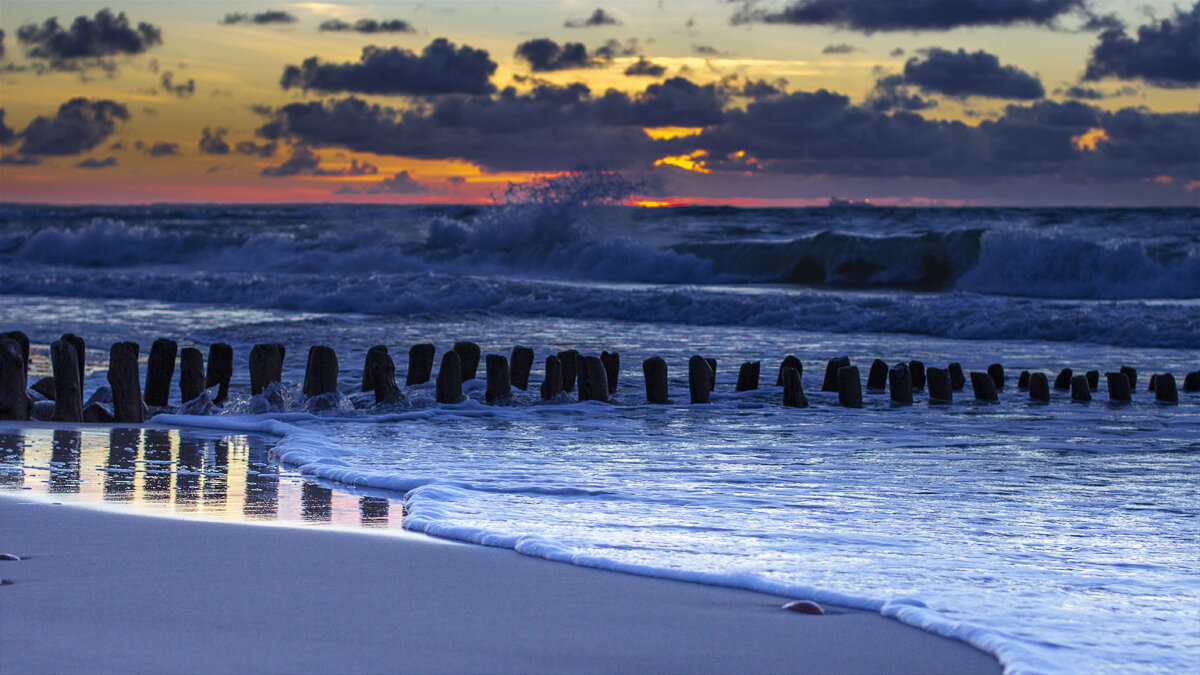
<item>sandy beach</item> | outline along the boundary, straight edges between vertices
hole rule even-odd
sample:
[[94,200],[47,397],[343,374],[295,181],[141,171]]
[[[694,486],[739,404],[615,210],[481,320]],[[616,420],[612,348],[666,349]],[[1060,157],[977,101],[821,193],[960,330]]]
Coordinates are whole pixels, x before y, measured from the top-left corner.
[[211,522],[149,516],[59,504],[0,494],[0,551],[23,558],[0,563],[0,670],[6,673],[99,672],[291,673],[312,672],[490,672],[999,673],[996,660],[964,644],[934,636],[871,613],[831,608],[826,616],[809,616],[779,609],[787,598],[582,568],[525,557],[511,551],[458,544],[413,535]]

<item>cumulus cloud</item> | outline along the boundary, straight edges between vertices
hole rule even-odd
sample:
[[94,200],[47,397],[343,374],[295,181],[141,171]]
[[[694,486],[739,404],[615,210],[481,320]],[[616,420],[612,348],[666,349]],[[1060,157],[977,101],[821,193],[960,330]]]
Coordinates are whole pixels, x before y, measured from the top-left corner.
[[496,90],[490,79],[497,67],[487,52],[464,45],[460,48],[443,38],[438,38],[425,47],[420,56],[401,48],[364,47],[358,63],[322,63],[315,56],[305,60],[300,66],[287,65],[279,83],[285,90],[293,87],[324,92],[351,92],[381,95],[432,95],[453,93],[486,94]]
[[718,49],[710,45],[697,44],[693,44],[692,47],[693,52],[699,55],[712,57],[720,55],[721,53]]
[[666,70],[664,66],[652,62],[640,56],[637,61],[625,69],[624,74],[627,76],[637,76],[660,77],[665,74]]
[[882,112],[895,110],[914,111],[926,109],[937,106],[937,100],[923,98],[913,92],[911,87],[907,83],[903,75],[889,75],[878,79],[873,90],[868,96],[866,104],[874,110]]
[[118,122],[129,120],[130,114],[125,106],[107,99],[94,100],[78,97],[63,103],[53,117],[37,116],[22,133],[22,143],[18,152],[24,155],[72,155],[89,151],[107,139],[116,129]]
[[398,19],[380,20],[366,18],[350,23],[337,19],[331,19],[321,23],[319,27],[319,31],[338,32],[352,31],[365,34],[386,33],[413,33],[417,30],[407,21]]
[[735,24],[755,22],[782,24],[830,26],[870,34],[875,32],[932,30],[941,31],[973,26],[1050,25],[1061,16],[1084,8],[1086,0],[890,0],[886,2],[870,2],[862,0],[794,0],[781,9],[774,11],[762,8],[753,3],[746,3],[730,20]]
[[260,171],[261,175],[269,177],[287,177],[308,174],[312,174],[320,165],[320,157],[306,145],[299,145],[294,147],[291,156],[279,165],[265,167]]
[[239,12],[229,13],[218,23],[222,25],[251,24],[261,25],[276,24],[288,24],[296,22],[298,18],[285,11],[269,10],[261,13],[249,14]]
[[344,186],[335,191],[335,194],[348,195],[381,195],[385,194],[398,195],[440,194],[445,192],[417,182],[406,169],[365,188],[358,188],[351,186]]
[[179,148],[179,144],[174,142],[156,141],[145,151],[147,155],[154,157],[174,156],[178,154]]
[[119,163],[116,158],[111,156],[103,159],[93,158],[89,157],[75,164],[75,168],[90,169],[103,169],[115,166]]
[[32,23],[19,27],[16,38],[24,45],[30,58],[44,60],[50,68],[58,70],[77,70],[92,64],[112,68],[95,60],[114,56],[139,54],[162,41],[161,30],[152,24],[142,21],[134,28],[123,12],[115,15],[108,8],[97,12],[93,18],[78,16],[67,29],[62,27],[56,17],[48,19],[40,25]]
[[529,63],[533,72],[544,72],[592,67],[600,64],[601,60],[589,55],[586,46],[581,43],[568,42],[561,45],[550,39],[544,38],[530,39],[518,45],[515,55]]
[[256,156],[263,158],[268,158],[274,156],[278,147],[277,142],[271,142],[260,144],[250,141],[241,141],[236,144],[235,149],[238,153],[245,155]]
[[568,20],[563,25],[568,28],[583,28],[599,26],[616,25],[620,25],[620,22],[601,8],[596,8],[592,14],[585,19],[581,20]]
[[14,130],[5,124],[5,109],[0,107],[0,145],[8,145],[15,141],[16,137]]
[[857,48],[851,45],[844,43],[834,44],[825,46],[822,51],[822,54],[846,54],[856,52]]
[[223,139],[228,130],[220,127],[213,129],[206,127],[202,131],[201,137],[198,143],[198,147],[201,153],[206,154],[215,154],[220,155],[229,154],[231,150],[230,145]]
[[1103,32],[1089,59],[1083,80],[1095,81],[1108,77],[1140,80],[1159,87],[1200,87],[1200,0],[1189,11],[1177,10],[1174,17],[1139,27],[1136,38],[1129,37],[1123,27],[1111,27]]
[[173,75],[172,71],[164,71],[160,79],[160,83],[164,91],[169,94],[181,98],[189,98],[194,94],[196,86],[194,79],[189,78],[185,83],[175,84],[173,81]]
[[330,169],[326,169],[316,168],[312,170],[312,175],[317,176],[353,176],[374,175],[378,173],[378,167],[364,161],[360,163],[357,159],[352,159],[350,165],[344,168]]
[[969,53],[962,49],[953,52],[939,48],[931,48],[923,52],[923,58],[913,57],[906,62],[903,75],[906,83],[917,87],[926,93],[933,92],[954,97],[977,96],[1026,100],[1043,98],[1045,94],[1042,84],[1036,77],[1014,66],[1008,65],[1002,66],[996,56],[983,51]]
[[0,156],[0,165],[11,166],[38,166],[41,162],[41,157],[27,156],[11,153],[6,155]]

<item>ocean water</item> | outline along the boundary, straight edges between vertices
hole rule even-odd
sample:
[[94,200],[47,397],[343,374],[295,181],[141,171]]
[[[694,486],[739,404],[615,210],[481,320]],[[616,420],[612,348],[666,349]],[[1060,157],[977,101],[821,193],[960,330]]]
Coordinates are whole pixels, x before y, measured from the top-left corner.
[[[160,423],[270,439],[274,458],[292,472],[403,502],[403,528],[585,565],[759,589],[876,610],[995,653],[1010,672],[1176,672],[1200,667],[1200,395],[1181,392],[1179,405],[1160,405],[1145,388],[1150,374],[1200,369],[1200,209],[631,209],[542,199],[489,207],[0,207],[0,327],[23,329],[35,340],[34,372],[48,372],[45,344],[70,330],[89,340],[87,392],[104,383],[107,344],[172,336],[183,346],[227,342],[235,348],[234,397],[219,415],[156,417]],[[485,405],[482,380],[467,382],[465,402],[438,406],[430,384],[406,388],[407,404],[375,407],[358,390],[367,348],[387,344],[403,383],[409,345],[432,341],[439,355],[460,339],[505,356],[518,343],[536,350],[531,387],[502,406]],[[820,388],[826,359],[847,354],[865,375],[871,361],[961,362],[968,371],[1003,362],[1009,377],[998,404],[974,403],[968,387],[950,405],[930,404],[921,392],[905,407],[869,391],[860,410],[846,410]],[[572,393],[546,403],[536,394],[546,355],[568,348],[621,353],[620,383],[611,404],[578,403]],[[1131,405],[1110,405],[1103,381],[1091,404],[1074,403],[1057,391],[1049,404],[1034,404],[1015,385],[1019,370],[1114,370],[1122,364],[1138,368],[1139,382]],[[334,346],[347,399],[338,410],[310,414],[295,395],[308,345]],[[286,343],[284,402],[268,415],[251,415],[245,357],[253,343]],[[809,409],[782,408],[773,374],[787,353],[802,359]],[[718,360],[712,404],[689,406],[685,362],[694,353]],[[640,363],[652,355],[668,360],[672,404],[645,405]],[[762,360],[761,389],[733,391],[739,364]]]

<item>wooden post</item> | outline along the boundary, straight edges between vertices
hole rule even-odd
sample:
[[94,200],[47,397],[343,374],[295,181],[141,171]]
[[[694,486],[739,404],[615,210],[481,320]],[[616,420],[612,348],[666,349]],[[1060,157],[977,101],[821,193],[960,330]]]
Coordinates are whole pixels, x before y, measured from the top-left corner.
[[436,381],[436,399],[437,403],[450,404],[457,403],[463,398],[462,387],[461,357],[457,351],[451,350],[444,354]]
[[338,363],[336,354],[332,348],[322,345],[318,345],[310,348],[303,389],[305,396],[312,397],[337,391]]
[[953,397],[953,393],[948,372],[945,368],[929,367],[926,372],[929,397],[931,402],[946,403],[952,402]]
[[808,407],[808,402],[802,386],[802,379],[800,371],[793,368],[788,367],[781,370],[783,386],[783,406],[790,407],[804,408]]
[[380,344],[369,348],[364,361],[364,365],[361,389],[362,392],[375,391],[376,387],[372,377],[371,369],[372,363],[372,353],[381,352],[388,355],[388,348],[384,345]]
[[778,371],[777,377],[776,386],[783,386],[783,371],[787,368],[793,368],[802,375],[803,371],[803,366],[800,360],[796,357],[792,355],[787,355],[783,360]]
[[488,354],[485,360],[486,380],[485,401],[491,403],[509,399],[511,395],[510,373],[508,361],[504,356],[495,354]]
[[1005,381],[1005,373],[1002,365],[998,363],[988,365],[987,372],[992,378],[997,390],[999,391],[1004,389]]
[[199,398],[205,391],[205,379],[203,357],[202,353],[196,348],[187,347],[180,350],[180,378],[179,382],[181,397],[181,403],[186,403]]
[[1073,374],[1072,370],[1069,368],[1064,368],[1059,373],[1054,383],[1054,390],[1065,391],[1070,389],[1070,384]]
[[710,381],[710,391],[715,391],[717,368],[717,361],[713,358],[704,358],[709,367],[712,374]]
[[868,373],[866,389],[880,391],[887,389],[888,371],[888,367],[884,361],[878,358],[873,361]]
[[79,377],[78,359],[74,345],[66,340],[61,339],[51,344],[51,358],[55,387],[55,407],[53,421],[60,422],[82,422],[82,388]]
[[456,342],[453,347],[454,351],[458,352],[460,359],[462,378],[464,382],[476,378],[481,355],[481,351],[478,344],[471,342]]
[[914,391],[920,391],[924,390],[926,377],[924,363],[918,360],[910,360],[909,365],[910,377]]
[[1172,373],[1168,373],[1160,374],[1155,377],[1156,383],[1155,395],[1156,401],[1164,403],[1176,403],[1178,400],[1178,395],[1176,381]]
[[666,361],[660,357],[650,357],[643,362],[643,369],[647,402],[653,404],[664,404],[668,402],[668,373]]
[[563,375],[561,362],[558,356],[551,355],[546,358],[545,365],[545,377],[540,387],[540,395],[543,400],[551,400],[563,392]]
[[371,348],[367,354],[365,366],[364,381],[370,381],[375,397],[375,403],[380,404],[396,399],[399,389],[395,381],[395,366],[394,361],[386,349]]
[[838,392],[838,369],[850,365],[848,357],[844,356],[831,359],[827,362],[827,366],[823,382],[821,391],[826,392]]
[[1044,373],[1034,372],[1030,377],[1028,391],[1031,400],[1042,402],[1048,402],[1050,397],[1050,392],[1048,379]]
[[274,382],[281,382],[285,349],[282,344],[272,343],[255,345],[251,350],[249,356],[249,365],[251,384],[251,395],[260,395],[268,385]]
[[1121,372],[1107,372],[1106,376],[1110,401],[1123,402],[1127,402],[1131,401],[1131,387],[1127,376]]
[[27,370],[21,342],[7,334],[2,334],[0,338],[0,420],[25,421],[29,419],[32,407],[27,392]]
[[965,375],[960,363],[953,362],[948,365],[947,370],[949,374],[952,388],[955,392],[963,389],[965,385]]
[[862,408],[862,389],[859,369],[855,366],[844,366],[838,370],[839,402],[843,407],[852,408]]
[[522,346],[515,346],[511,352],[510,363],[510,379],[512,386],[523,391],[528,389],[528,385],[529,377],[535,357],[533,349]]
[[754,362],[745,362],[740,366],[739,373],[736,385],[736,391],[748,391],[757,389],[759,380],[761,366],[761,362],[756,361]]
[[1026,370],[1022,370],[1019,375],[1018,382],[1018,389],[1027,389],[1029,385],[1030,371]]
[[107,377],[113,396],[113,411],[116,422],[121,423],[139,424],[144,422],[144,411],[138,365],[139,346],[132,342],[117,342],[110,347],[109,368]]
[[562,391],[569,392],[574,391],[578,370],[579,353],[575,350],[566,350],[558,353],[558,358],[561,364],[562,376]]
[[609,400],[608,387],[609,379],[603,362],[600,358],[593,356],[582,357],[578,373],[578,393],[580,402],[591,400],[605,402]]
[[82,338],[73,334],[68,333],[61,336],[61,339],[71,344],[75,347],[78,364],[80,391],[82,392],[83,383],[85,379],[85,367],[86,363],[85,356],[85,344]]
[[208,357],[207,371],[205,381],[205,388],[211,388],[219,385],[218,393],[212,402],[217,405],[223,405],[228,398],[229,388],[233,372],[233,348],[227,343],[215,343],[210,346]]
[[1074,402],[1090,402],[1092,399],[1088,382],[1087,377],[1083,375],[1072,376],[1071,387],[1071,397]]
[[1097,391],[1099,382],[1099,370],[1090,370],[1085,373],[1086,380],[1091,391]]
[[907,364],[903,363],[898,363],[889,370],[889,380],[890,400],[896,403],[909,404],[913,403],[913,389]]
[[613,352],[601,351],[600,359],[604,367],[607,379],[606,382],[609,396],[616,392],[619,383],[620,357],[619,353]]
[[173,377],[178,349],[177,343],[169,339],[159,338],[152,345],[148,359],[145,389],[144,392],[146,405],[153,407],[164,407],[168,405],[170,389]]
[[20,331],[0,332],[0,341],[7,339],[15,341],[19,347],[19,353],[23,361],[26,380],[28,382],[28,376],[30,357],[30,342],[28,336],[24,333]]
[[972,371],[970,375],[976,401],[996,402],[998,399],[994,381],[991,376],[984,372]]
[[406,378],[406,386],[409,386],[426,383],[430,380],[436,351],[433,344],[424,343],[413,345],[409,351],[409,363]]
[[1131,391],[1136,391],[1137,375],[1136,369],[1128,366],[1121,366],[1118,370],[1127,376]]
[[690,357],[688,375],[691,404],[710,403],[710,394],[712,390],[713,372],[706,359],[698,355]]
[[1182,391],[1187,392],[1193,392],[1200,391],[1200,369],[1186,374],[1184,378],[1184,382],[1182,387]]

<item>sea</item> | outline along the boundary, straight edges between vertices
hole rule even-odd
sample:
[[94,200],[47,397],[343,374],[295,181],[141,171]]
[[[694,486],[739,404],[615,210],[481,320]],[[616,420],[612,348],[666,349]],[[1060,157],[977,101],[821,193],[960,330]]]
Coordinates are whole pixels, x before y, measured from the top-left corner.
[[[175,492],[212,481],[224,438],[250,439],[261,460],[246,476],[278,471],[391,509],[391,526],[585,566],[769,592],[874,611],[994,653],[1009,673],[1149,673],[1200,670],[1200,394],[1180,392],[1178,404],[1159,403],[1147,388],[1152,373],[1183,375],[1200,368],[1200,208],[643,208],[610,203],[574,186],[476,206],[239,205],[61,206],[0,205],[0,330],[24,330],[34,342],[33,372],[49,373],[47,344],[70,331],[88,340],[86,394],[105,384],[108,344],[134,339],[145,354],[158,336],[203,349],[218,341],[233,345],[236,365],[230,402],[199,416],[167,411],[153,421],[183,439],[155,461],[169,468],[191,432],[208,451],[179,454]],[[506,357],[517,344],[536,352],[530,388],[494,406],[484,400],[483,365],[458,404],[436,404],[432,383],[403,387],[404,400],[378,405],[360,387],[367,349],[387,345],[403,385],[411,344],[430,342],[440,356],[459,340]],[[862,409],[848,409],[821,388],[827,361],[844,355],[865,374],[874,358],[977,371],[1002,363],[1007,376],[996,403],[973,401],[969,382],[947,405],[918,390],[911,405],[894,404],[885,392],[865,391]],[[566,349],[620,353],[619,383],[610,402],[579,402],[574,391],[545,402],[538,393],[546,357]],[[1056,373],[1100,370],[1101,386],[1088,404],[1055,390],[1049,403],[1034,402],[1016,383],[1021,370]],[[327,344],[338,354],[340,397],[316,411],[300,395],[307,349]],[[250,398],[246,355],[262,341],[286,345],[284,383],[269,400]],[[784,408],[775,373],[787,354],[800,358],[809,408]],[[718,362],[710,404],[690,404],[686,362],[695,354]],[[670,404],[646,404],[641,363],[658,355],[669,365]],[[1103,374],[1124,365],[1139,373],[1131,404],[1109,403]],[[741,363],[761,361],[759,389],[734,390]],[[46,456],[51,478],[74,459]],[[29,448],[50,441],[31,430]]]

